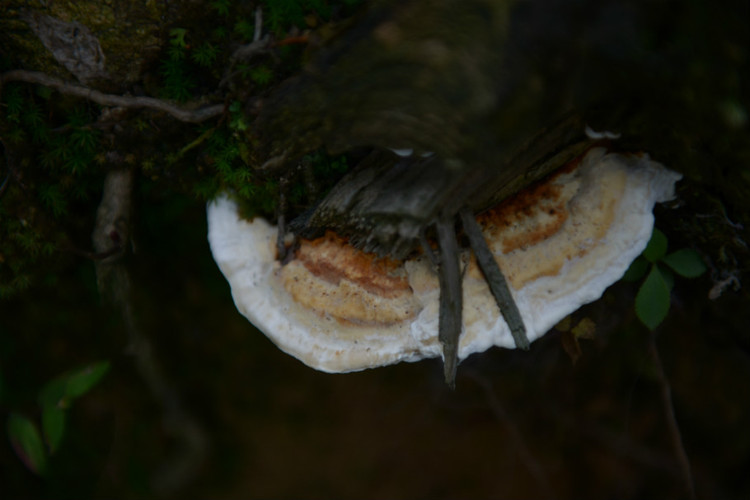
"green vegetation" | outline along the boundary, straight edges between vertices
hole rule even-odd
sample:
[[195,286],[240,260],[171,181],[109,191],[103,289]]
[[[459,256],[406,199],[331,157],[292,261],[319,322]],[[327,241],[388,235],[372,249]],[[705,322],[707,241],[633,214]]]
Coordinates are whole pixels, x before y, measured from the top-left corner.
[[53,254],[70,245],[62,230],[71,220],[71,211],[83,206],[89,206],[100,188],[102,176],[97,166],[101,159],[100,132],[93,126],[99,109],[79,101],[54,99],[48,89],[9,84],[4,87],[0,107],[0,136],[4,141],[3,175],[8,179],[0,204],[0,298],[6,298],[27,288],[41,276],[48,282],[55,279],[49,275],[47,267]]
[[641,322],[651,330],[659,326],[666,317],[670,308],[671,300],[670,294],[674,286],[675,278],[674,274],[687,278],[695,278],[703,274],[706,270],[706,266],[698,253],[691,249],[683,249],[667,254],[668,244],[666,236],[659,230],[654,228],[651,239],[643,253],[632,263],[622,280],[635,282],[646,276],[640,287],[635,300],[636,313]]
[[163,80],[162,96],[180,102],[184,102],[188,100],[192,97],[192,91],[196,86],[190,74],[186,60],[187,58],[187,43],[185,39],[187,33],[187,29],[175,28],[170,31],[169,48],[167,52],[168,56],[162,63],[161,68],[161,72]]
[[101,379],[109,369],[109,362],[98,362],[63,374],[49,381],[39,392],[37,413],[41,413],[41,434],[36,421],[16,412],[10,413],[6,426],[8,438],[20,460],[35,474],[45,475],[48,457],[55,454],[61,445],[66,430],[66,413],[71,407],[73,401],[89,392]]
[[[56,283],[56,273],[77,254],[86,254],[105,172],[114,165],[140,169],[138,191],[143,196],[168,193],[206,202],[220,190],[229,190],[244,202],[248,213],[274,217],[279,194],[279,178],[257,172],[253,147],[247,140],[248,118],[242,103],[267,91],[299,68],[304,46],[281,46],[272,54],[262,54],[232,66],[231,57],[239,43],[249,43],[255,35],[255,5],[229,0],[210,1],[211,22],[207,22],[205,9],[171,27],[153,78],[143,81],[146,94],[181,103],[200,99],[229,102],[226,115],[214,123],[187,126],[165,115],[136,111],[107,118],[100,107],[84,100],[67,97],[45,87],[13,83],[4,84],[0,98],[0,180],[3,185],[0,201],[0,299],[8,298],[35,285]],[[264,29],[283,39],[287,31],[308,26],[304,18],[328,21],[336,10],[340,15],[358,2],[328,2],[320,0],[288,0],[263,4]],[[346,158],[328,158],[322,151],[303,159],[319,179],[338,178],[346,168]],[[289,181],[290,210],[299,211],[308,202],[301,177]],[[4,55],[0,70],[16,68],[10,55]],[[183,143],[176,151],[165,146]]]

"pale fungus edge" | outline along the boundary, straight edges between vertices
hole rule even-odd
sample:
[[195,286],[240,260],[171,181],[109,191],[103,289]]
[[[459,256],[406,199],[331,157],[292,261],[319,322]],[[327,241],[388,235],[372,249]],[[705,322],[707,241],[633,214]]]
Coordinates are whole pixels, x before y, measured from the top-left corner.
[[[328,372],[355,371],[405,361],[413,361],[440,356],[442,351],[437,339],[438,291],[434,286],[414,291],[422,307],[414,321],[386,326],[344,325],[334,319],[306,311],[293,301],[279,279],[280,264],[274,259],[276,228],[259,217],[249,222],[240,218],[236,204],[225,194],[208,204],[209,241],[214,258],[230,285],[234,301],[239,311],[281,349],[313,368]],[[513,292],[532,341],[543,335],[560,320],[583,305],[598,299],[607,287],[620,279],[630,264],[645,248],[653,227],[653,205],[674,197],[674,185],[680,176],[643,155],[622,156],[597,148],[588,153],[578,168],[595,170],[594,179],[610,170],[627,172],[624,194],[618,203],[615,219],[602,242],[601,251],[591,252],[599,260],[587,263],[568,261],[558,275],[541,277]],[[464,329],[459,348],[460,359],[495,346],[513,348],[514,344],[507,327],[500,316],[484,283],[464,282]],[[425,276],[432,272],[425,259],[407,262],[406,268],[411,280],[417,275]],[[570,273],[575,269],[586,271],[570,279]]]

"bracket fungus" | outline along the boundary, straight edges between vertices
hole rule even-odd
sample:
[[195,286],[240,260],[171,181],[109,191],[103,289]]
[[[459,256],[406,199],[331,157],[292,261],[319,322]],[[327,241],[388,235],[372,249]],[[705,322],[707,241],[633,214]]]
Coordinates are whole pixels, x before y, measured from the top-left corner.
[[[358,250],[331,231],[314,240],[301,240],[293,255],[283,264],[276,259],[277,229],[261,218],[242,220],[235,202],[225,195],[208,204],[209,242],[217,264],[228,281],[238,310],[284,351],[316,369],[328,372],[348,372],[395,363],[442,356],[443,350],[439,339],[440,287],[438,276],[428,255],[416,253],[401,261]],[[475,218],[490,251],[505,276],[531,342],[543,335],[557,322],[584,304],[597,300],[608,286],[620,279],[633,260],[644,250],[653,229],[653,204],[672,199],[679,176],[643,154],[629,155],[610,153],[599,147]],[[457,352],[458,360],[494,346],[513,348],[516,344],[472,252],[460,250],[463,322]]]

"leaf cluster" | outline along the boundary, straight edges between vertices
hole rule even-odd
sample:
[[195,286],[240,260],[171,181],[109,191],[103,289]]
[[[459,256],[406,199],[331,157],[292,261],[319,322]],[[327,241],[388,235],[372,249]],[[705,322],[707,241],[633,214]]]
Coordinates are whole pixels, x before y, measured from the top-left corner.
[[684,248],[668,254],[668,241],[663,232],[654,228],[651,239],[643,253],[631,265],[623,277],[625,281],[637,281],[645,278],[639,288],[635,302],[636,314],[641,322],[651,330],[659,326],[667,316],[671,302],[671,294],[675,281],[675,274],[687,278],[697,278],[706,271],[706,266],[698,253],[691,249]]
[[67,415],[74,401],[87,393],[99,382],[109,369],[109,362],[101,361],[67,372],[49,381],[40,391],[37,398],[38,407],[41,415],[41,433],[36,421],[18,412],[9,413],[6,425],[7,436],[16,454],[29,470],[43,476],[47,469],[47,459],[58,451],[65,434]]
[[190,99],[195,85],[186,62],[188,45],[186,40],[187,30],[182,28],[173,28],[170,32],[169,46],[167,52],[167,58],[161,62],[161,72],[163,80],[162,96],[166,98],[174,100],[178,102],[184,102]]

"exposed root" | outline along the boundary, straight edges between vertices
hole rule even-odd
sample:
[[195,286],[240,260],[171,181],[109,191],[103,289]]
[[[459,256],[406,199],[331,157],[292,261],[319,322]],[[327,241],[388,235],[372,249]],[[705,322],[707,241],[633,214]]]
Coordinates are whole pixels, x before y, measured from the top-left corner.
[[653,334],[649,338],[648,353],[651,360],[654,365],[660,386],[662,402],[670,439],[672,444],[674,454],[677,460],[688,499],[696,499],[695,486],[690,463],[685,449],[677,420],[675,414],[671,393],[671,387],[664,371]]
[[21,70],[11,70],[0,75],[0,88],[5,82],[17,81],[42,85],[54,89],[62,94],[80,97],[104,106],[128,108],[146,108],[164,112],[183,122],[194,123],[199,123],[220,115],[224,112],[224,104],[218,104],[201,107],[197,109],[189,109],[177,106],[166,101],[150,97],[134,96],[125,96],[108,94],[80,85],[67,82],[40,72]]
[[196,471],[203,461],[208,447],[208,440],[200,426],[182,405],[177,391],[170,383],[162,371],[150,340],[142,331],[136,321],[133,308],[132,285],[129,271],[122,259],[129,242],[131,209],[134,172],[129,169],[117,169],[109,172],[105,180],[102,200],[98,208],[95,228],[92,237],[95,251],[108,257],[95,261],[99,290],[120,311],[129,336],[129,351],[133,356],[135,367],[154,397],[162,405],[164,430],[177,441],[177,450],[173,457],[167,458],[154,479],[153,489],[161,496],[172,495],[192,480]]

